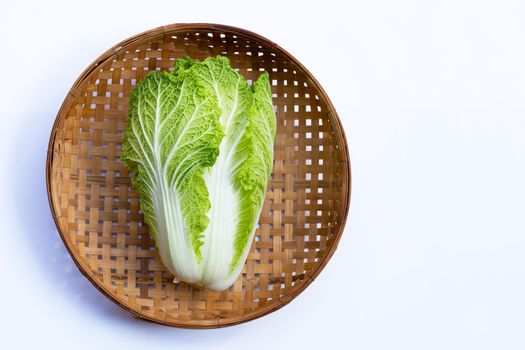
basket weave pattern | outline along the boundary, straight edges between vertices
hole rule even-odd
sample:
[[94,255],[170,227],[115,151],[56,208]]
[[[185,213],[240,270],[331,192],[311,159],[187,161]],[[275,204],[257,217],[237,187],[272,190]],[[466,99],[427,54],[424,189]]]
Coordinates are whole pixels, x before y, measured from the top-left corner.
[[[271,42],[255,34],[237,28],[215,25],[194,24],[165,26],[141,34],[119,44],[106,52],[82,74],[68,94],[58,115],[50,140],[47,169],[48,190],[51,208],[60,234],[79,268],[99,290],[138,317],[172,326],[206,328],[237,324],[261,316],[277,309],[289,302],[315,278],[334,252],[342,232],[347,213],[350,189],[350,173],[346,142],[339,121],[327,96],[312,76],[288,53]],[[139,208],[139,196],[130,184],[130,175],[120,158],[122,137],[126,122],[130,90],[151,70],[170,70],[175,59],[186,55],[199,59],[219,55],[228,56],[232,66],[251,82],[264,71],[269,71],[277,120],[277,132],[273,170],[254,241],[242,274],[229,290],[216,292],[182,283],[172,283],[173,276],[164,268]]]

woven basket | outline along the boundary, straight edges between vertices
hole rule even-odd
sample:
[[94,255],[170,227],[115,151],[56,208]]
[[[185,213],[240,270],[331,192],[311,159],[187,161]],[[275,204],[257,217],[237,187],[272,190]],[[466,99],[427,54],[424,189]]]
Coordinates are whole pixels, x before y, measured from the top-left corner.
[[[310,284],[324,267],[334,252],[342,233],[348,210],[350,194],[350,170],[347,146],[341,124],[329,99],[317,81],[294,57],[272,42],[254,33],[238,28],[212,24],[176,24],[157,28],[127,39],[104,53],[81,74],[67,95],[59,112],[51,133],[47,159],[47,188],[51,210],[60,235],[79,269],[103,294],[139,318],[171,326],[195,328],[209,328],[233,325],[251,320],[276,310],[288,303]],[[170,70],[175,59],[186,55],[199,59],[219,55],[227,56],[235,68],[251,82],[264,71],[269,71],[277,119],[277,133],[273,169],[257,231],[241,276],[229,290],[216,292],[182,283],[172,284],[173,276],[164,268],[139,208],[139,197],[131,185],[128,171],[120,159],[122,137],[126,121],[130,90],[151,70]]]

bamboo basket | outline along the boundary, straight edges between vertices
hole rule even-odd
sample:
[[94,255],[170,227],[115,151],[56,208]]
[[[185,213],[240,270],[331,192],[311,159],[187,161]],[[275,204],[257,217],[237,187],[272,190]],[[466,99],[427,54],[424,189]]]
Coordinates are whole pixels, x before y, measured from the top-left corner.
[[[299,61],[279,46],[260,35],[234,27],[212,24],[174,24],[157,28],[129,38],[106,51],[81,74],[68,93],[59,111],[50,136],[46,167],[47,190],[52,214],[61,237],[78,268],[103,294],[138,318],[166,325],[190,328],[212,328],[234,325],[260,317],[276,310],[290,302],[314,280],[333,255],[342,234],[349,206],[351,178],[348,151],[344,133],[335,109],[321,86]],[[227,56],[233,65],[250,83],[264,71],[269,71],[277,120],[277,132],[273,170],[255,237],[241,276],[229,290],[216,292],[182,283],[173,283],[171,274],[163,267],[139,208],[139,197],[130,184],[130,175],[120,159],[122,137],[126,121],[130,90],[151,70],[170,70],[175,59],[186,55],[199,59],[219,55]]]

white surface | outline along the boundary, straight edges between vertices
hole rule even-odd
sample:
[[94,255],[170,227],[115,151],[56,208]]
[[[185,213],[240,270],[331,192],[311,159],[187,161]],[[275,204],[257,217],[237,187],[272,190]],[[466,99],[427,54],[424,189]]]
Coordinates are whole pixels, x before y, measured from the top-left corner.
[[[3,166],[0,175],[0,271],[2,276],[0,322],[3,348],[106,349],[268,349],[523,349],[525,320],[525,156],[525,2],[518,0],[377,1],[373,0],[289,4],[284,1],[239,1],[228,6],[219,1],[207,5],[202,1],[157,1],[145,7],[145,1],[30,2],[3,1],[0,11],[0,33],[2,38],[0,100],[0,149]],[[45,155],[51,125],[67,91],[83,69],[110,46],[138,32],[174,22],[213,22],[235,25],[258,32],[290,51],[315,75],[327,91],[342,118],[349,139],[354,181],[349,222],[336,254],[318,279],[288,306],[264,318],[232,328],[207,331],[178,330],[137,321],[97,292],[74,266],[56,232],[48,209],[44,178]]]

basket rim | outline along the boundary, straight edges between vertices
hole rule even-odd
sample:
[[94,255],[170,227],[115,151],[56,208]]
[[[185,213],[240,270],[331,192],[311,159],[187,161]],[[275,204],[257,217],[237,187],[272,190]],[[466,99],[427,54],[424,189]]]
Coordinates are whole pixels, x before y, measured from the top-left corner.
[[[90,283],[106,297],[117,305],[131,313],[134,318],[163,325],[181,328],[202,329],[219,328],[236,325],[256,319],[269,314],[288,304],[313,282],[329,261],[335,252],[342,236],[347,221],[350,204],[352,182],[350,158],[347,140],[341,121],[330,99],[321,85],[305,66],[286,50],[267,38],[246,29],[228,25],[212,23],[175,23],[154,28],[130,37],[113,46],[93,61],[80,75],[75,81],[67,93],[54,121],[50,135],[46,159],[46,188],[50,210],[57,230],[70,256],[79,270]],[[311,81],[327,103],[328,109],[327,113],[334,123],[334,130],[340,141],[343,159],[340,161],[347,186],[343,190],[342,200],[343,210],[333,237],[328,247],[325,257],[305,277],[304,283],[287,295],[279,298],[279,303],[270,304],[252,313],[229,319],[201,320],[168,321],[166,318],[163,322],[156,318],[145,315],[130,307],[120,300],[113,292],[109,290],[94,276],[90,269],[72,250],[68,236],[61,228],[59,221],[59,216],[55,208],[56,200],[52,194],[51,174],[53,159],[53,150],[59,125],[65,118],[63,113],[69,109],[71,104],[76,97],[75,92],[95,72],[97,67],[104,64],[118,54],[121,50],[125,50],[137,42],[146,39],[153,39],[159,36],[163,36],[175,31],[186,31],[189,30],[208,30],[222,31],[247,37],[268,44],[300,68]]]

